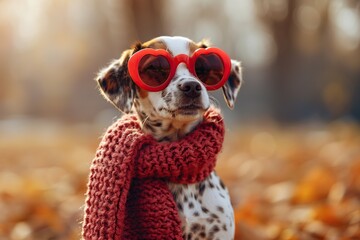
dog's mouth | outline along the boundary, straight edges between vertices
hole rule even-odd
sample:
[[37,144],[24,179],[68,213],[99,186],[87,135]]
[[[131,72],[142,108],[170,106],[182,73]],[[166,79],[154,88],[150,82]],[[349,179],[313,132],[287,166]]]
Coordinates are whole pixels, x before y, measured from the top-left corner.
[[178,114],[185,115],[194,115],[198,114],[199,110],[203,110],[203,106],[199,104],[186,104],[188,105],[181,106],[177,109],[176,113]]
[[190,102],[192,103],[186,103],[180,104],[175,108],[172,109],[168,108],[162,108],[158,109],[161,111],[165,111],[171,114],[172,118],[176,118],[180,117],[182,119],[193,119],[194,117],[196,118],[202,115],[202,113],[206,111],[208,108],[202,104],[194,102]]

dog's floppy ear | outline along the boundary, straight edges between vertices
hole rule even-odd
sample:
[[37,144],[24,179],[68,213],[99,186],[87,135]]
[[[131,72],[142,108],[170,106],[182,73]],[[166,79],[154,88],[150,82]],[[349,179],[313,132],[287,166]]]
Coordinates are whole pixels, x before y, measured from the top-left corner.
[[232,109],[234,108],[234,105],[237,95],[242,83],[242,75],[241,64],[240,62],[235,60],[231,60],[231,72],[229,77],[227,81],[223,87],[222,88],[224,96],[224,97],[229,108]]
[[128,68],[127,64],[130,57],[134,50],[135,49],[130,49],[123,52],[120,59],[113,60],[109,66],[101,70],[98,75],[96,79],[100,88],[100,90],[104,97],[116,106],[120,110],[125,113],[129,113],[132,107],[135,93],[135,85],[128,73]]

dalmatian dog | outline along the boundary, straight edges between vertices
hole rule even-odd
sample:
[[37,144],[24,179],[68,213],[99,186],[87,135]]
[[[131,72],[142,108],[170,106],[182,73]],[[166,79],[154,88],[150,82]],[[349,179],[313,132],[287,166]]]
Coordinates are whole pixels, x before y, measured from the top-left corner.
[[[137,43],[130,49],[124,51],[120,58],[114,61],[107,67],[100,71],[96,80],[104,97],[124,113],[135,112],[142,123],[143,132],[150,134],[158,141],[175,141],[192,131],[202,120],[203,113],[214,103],[214,98],[209,96],[208,90],[215,90],[211,87],[222,88],[227,105],[232,109],[242,82],[240,62],[226,58],[221,50],[211,48],[206,40],[196,43],[188,38],[161,36],[144,43]],[[235,230],[233,209],[232,209],[228,190],[216,173],[212,172],[204,181],[193,184],[183,184],[167,183],[174,197],[182,223],[183,239],[214,239],[222,240],[233,239]]]

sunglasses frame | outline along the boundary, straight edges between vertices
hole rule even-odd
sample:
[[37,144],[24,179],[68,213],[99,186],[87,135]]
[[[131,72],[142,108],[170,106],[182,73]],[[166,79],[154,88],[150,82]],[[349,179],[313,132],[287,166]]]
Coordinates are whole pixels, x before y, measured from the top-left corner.
[[[190,57],[185,54],[179,54],[174,57],[167,51],[163,49],[158,49],[146,48],[138,51],[131,56],[128,62],[128,71],[131,77],[136,84],[141,88],[148,91],[155,92],[162,91],[168,86],[175,74],[177,67],[180,63],[185,63],[192,74],[198,78],[195,69],[195,64],[198,57],[202,55],[215,54],[219,57],[222,62],[224,69],[223,75],[221,79],[217,84],[213,85],[208,85],[203,82],[199,80],[209,91],[218,89],[223,86],[228,79],[231,71],[231,60],[229,56],[222,50],[218,48],[212,47],[208,48],[200,48],[195,51]],[[168,77],[161,85],[157,86],[151,86],[146,84],[141,78],[138,69],[141,59],[146,55],[161,56],[167,59],[170,66],[170,72]]]

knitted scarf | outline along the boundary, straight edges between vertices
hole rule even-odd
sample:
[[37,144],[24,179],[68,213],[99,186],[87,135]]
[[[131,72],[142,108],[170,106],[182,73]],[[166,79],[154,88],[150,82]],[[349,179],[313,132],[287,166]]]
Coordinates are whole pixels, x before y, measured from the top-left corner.
[[113,239],[125,239],[129,240],[144,239],[182,239],[181,223],[174,199],[168,187],[167,182],[171,182],[183,184],[190,184],[204,180],[214,170],[217,154],[221,151],[224,135],[224,127],[221,115],[215,109],[210,109],[204,115],[204,121],[193,131],[178,141],[174,142],[157,142],[153,137],[142,132],[140,124],[135,115],[125,115],[108,128],[97,150],[96,155],[92,163],[89,179],[82,233],[83,239],[94,239],[98,240]]

